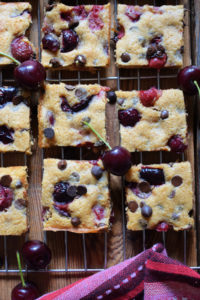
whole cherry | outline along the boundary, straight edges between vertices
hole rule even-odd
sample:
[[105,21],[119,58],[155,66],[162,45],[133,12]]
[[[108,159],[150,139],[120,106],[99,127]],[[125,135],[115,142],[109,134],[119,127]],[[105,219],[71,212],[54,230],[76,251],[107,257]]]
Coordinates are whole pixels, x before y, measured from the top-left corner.
[[17,64],[17,66],[14,71],[14,76],[16,80],[19,84],[25,88],[31,89],[35,89],[42,85],[44,81],[46,78],[46,71],[42,64],[36,60],[34,60],[30,59],[22,62],[22,63],[13,57],[2,52],[0,52],[0,55],[6,57],[10,59],[15,63]]
[[177,78],[178,85],[186,94],[190,95],[194,95],[198,93],[199,93],[200,96],[200,91],[199,87],[200,83],[200,68],[196,66],[192,65],[184,68],[179,71]]
[[83,124],[88,126],[97,136],[100,140],[102,140],[109,150],[105,152],[104,153],[102,157],[102,161],[105,169],[109,172],[117,176],[123,176],[130,169],[132,165],[131,156],[130,152],[125,148],[120,146],[117,146],[112,149],[111,147],[101,136],[88,122],[84,121],[83,120]]
[[41,269],[45,269],[48,264],[50,263],[51,257],[51,251],[48,246],[44,243],[38,240],[31,240],[24,243],[22,250],[22,255],[24,260],[29,268],[36,270]]
[[17,259],[20,275],[21,279],[21,283],[20,283],[13,288],[11,295],[11,300],[33,300],[38,298],[39,296],[39,292],[37,287],[34,283],[30,282],[25,282],[22,272],[20,257],[19,252],[17,252],[16,255],[17,255]]

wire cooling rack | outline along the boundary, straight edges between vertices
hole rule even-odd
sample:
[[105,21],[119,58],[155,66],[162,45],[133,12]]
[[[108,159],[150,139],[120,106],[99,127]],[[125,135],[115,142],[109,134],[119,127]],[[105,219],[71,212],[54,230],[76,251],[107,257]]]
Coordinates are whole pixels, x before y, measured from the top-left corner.
[[[126,75],[117,68],[115,76],[108,76],[102,75],[101,71],[97,71],[91,75],[91,74],[78,71],[73,73],[73,78],[63,76],[63,71],[56,72],[53,77],[50,71],[47,72],[47,82],[51,83],[68,82],[73,82],[74,84],[87,83],[96,83],[101,84],[106,81],[109,87],[109,82],[115,82],[116,89],[120,89],[124,81],[131,80],[135,81],[137,84],[137,89],[141,90],[141,81],[144,80],[148,81],[148,80],[152,79],[156,81],[157,88],[160,89],[160,81],[164,79],[176,79],[176,71],[167,74],[164,72],[154,72],[154,74],[145,74],[140,69],[135,70],[133,75]],[[65,264],[59,268],[48,268],[44,270],[33,271],[25,268],[21,271],[26,272],[50,272],[61,273],[66,272],[77,273],[75,272],[87,274],[103,270],[107,267],[108,247],[108,234],[106,231],[103,235],[103,245],[104,250],[103,255],[103,268],[94,268],[88,267],[86,242],[87,236],[86,234],[81,234],[82,243],[82,249],[79,249],[83,256],[83,267],[77,268],[69,268],[69,247],[68,238],[69,232],[64,232],[65,258]],[[127,233],[126,228],[124,200],[124,195],[122,191],[121,204],[123,243],[123,260],[127,259],[126,246],[126,237]],[[3,237],[4,259],[3,267],[0,269],[0,273],[17,273],[19,268],[9,268],[7,249],[7,237]],[[183,258],[183,262],[186,263],[187,255],[187,230],[182,233],[184,235],[182,247],[184,253]],[[40,33],[41,24],[40,19],[40,4],[38,0],[38,21],[39,45],[41,40]],[[61,147],[59,157],[62,159],[70,159],[71,157],[65,154],[67,153],[65,148]],[[142,246],[144,250],[146,247],[146,230],[141,231],[142,239]],[[2,78],[2,72],[0,72],[0,83],[1,85],[4,81],[11,84],[14,80],[9,78],[6,79]],[[141,151],[139,154],[139,162],[143,163],[144,159],[144,155]],[[83,159],[83,149],[80,147],[78,159]],[[49,244],[49,236],[44,231],[44,241]],[[166,235],[164,231],[162,234],[162,241],[165,246],[166,243]],[[115,17],[116,19],[117,7],[117,0],[114,0],[114,5]],[[163,154],[160,150],[159,155],[159,162],[163,163]],[[43,150],[42,159],[48,157],[48,151]],[[1,167],[4,167],[4,154],[1,154]],[[150,4],[157,5],[162,1],[153,0]],[[27,165],[27,156],[23,155],[24,165]],[[191,266],[192,269],[200,270],[200,266]],[[183,155],[177,159],[184,161],[185,157]],[[99,1],[95,0],[95,4],[103,4]],[[132,4],[137,4],[137,1],[132,1]],[[24,239],[28,239],[28,233]],[[74,4],[79,4],[78,0]],[[176,5],[180,2],[177,0]],[[123,178],[122,180],[122,187],[123,185]],[[75,73],[78,76],[74,76]]]

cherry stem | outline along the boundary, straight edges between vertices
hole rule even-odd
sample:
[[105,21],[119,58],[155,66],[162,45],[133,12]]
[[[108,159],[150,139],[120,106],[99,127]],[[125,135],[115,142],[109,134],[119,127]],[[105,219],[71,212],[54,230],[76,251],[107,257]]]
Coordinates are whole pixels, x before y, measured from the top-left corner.
[[2,56],[6,57],[10,59],[18,65],[22,64],[21,63],[13,57],[9,55],[2,52],[0,52],[0,56]]
[[82,123],[88,126],[96,135],[100,140],[104,142],[104,144],[110,149],[108,150],[112,150],[111,146],[107,143],[99,133],[87,122],[86,121],[82,121]]
[[196,85],[199,95],[200,97],[200,88],[197,81],[194,81],[195,86]]
[[16,253],[18,266],[21,280],[23,288],[24,287],[26,286],[23,275],[22,270],[20,256],[19,252],[17,251]]

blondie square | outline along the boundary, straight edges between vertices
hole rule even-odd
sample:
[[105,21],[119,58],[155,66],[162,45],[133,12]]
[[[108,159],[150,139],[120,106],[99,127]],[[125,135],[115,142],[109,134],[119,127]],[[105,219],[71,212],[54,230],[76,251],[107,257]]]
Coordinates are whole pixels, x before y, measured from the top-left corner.
[[44,224],[44,230],[50,230],[54,231],[65,230],[80,233],[96,232],[108,229],[111,210],[111,205],[108,184],[108,175],[102,165],[101,161],[76,161],[53,159],[44,159],[44,170],[42,186],[43,226]]
[[159,7],[155,7],[147,5],[141,6],[135,6],[119,4],[117,17],[118,25],[118,32],[115,38],[116,44],[116,59],[118,67],[145,67],[147,66],[159,69],[163,67],[181,67],[183,63],[183,27],[184,9],[182,5],[170,6],[165,5]]
[[189,162],[180,162],[182,163],[166,164],[158,164],[145,166],[141,164],[137,166],[133,166],[126,175],[126,179],[127,223],[127,228],[131,230],[154,229],[160,230],[164,229],[165,230],[171,227],[176,231],[190,228],[194,223],[192,215],[193,202],[192,179],[191,167]]
[[0,235],[20,235],[24,233],[28,230],[27,218],[26,214],[27,202],[27,191],[28,187],[27,178],[26,167],[18,166],[15,167],[0,168]]
[[99,67],[104,67],[108,66],[110,59],[110,4],[104,5],[90,5],[68,6],[61,3],[56,3],[47,7],[44,19],[44,23],[42,29],[43,34],[42,43],[42,63],[45,67],[66,68],[70,68],[72,69],[84,67],[88,68]]

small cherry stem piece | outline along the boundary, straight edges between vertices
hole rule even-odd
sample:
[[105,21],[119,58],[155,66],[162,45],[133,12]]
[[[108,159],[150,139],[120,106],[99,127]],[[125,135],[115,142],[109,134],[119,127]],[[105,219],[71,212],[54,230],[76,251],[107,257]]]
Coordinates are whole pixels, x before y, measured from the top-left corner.
[[198,91],[199,97],[200,95],[200,88],[197,81],[194,81],[195,86],[196,85]]
[[10,59],[18,65],[22,64],[21,63],[13,57],[9,55],[2,52],[0,52],[0,56],[2,56],[6,57]]
[[16,253],[18,266],[21,280],[23,288],[24,287],[26,286],[23,275],[22,270],[20,256],[19,252],[17,251]]
[[104,142],[104,144],[110,149],[108,150],[112,150],[111,146],[107,143],[99,133],[88,123],[88,122],[84,121],[82,123],[88,126],[96,135],[100,140]]

